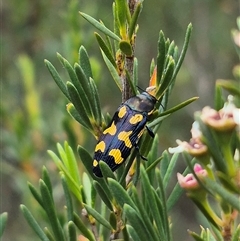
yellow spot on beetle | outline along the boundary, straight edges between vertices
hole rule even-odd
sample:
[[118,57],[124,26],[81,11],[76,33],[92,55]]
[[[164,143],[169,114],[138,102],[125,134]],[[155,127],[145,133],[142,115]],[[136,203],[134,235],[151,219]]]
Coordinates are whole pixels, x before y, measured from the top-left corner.
[[99,149],[102,153],[103,151],[104,153],[105,147],[106,146],[104,141],[102,141],[98,143],[95,148],[95,151],[96,153]]
[[116,124],[115,126],[114,122],[112,122],[111,126],[104,130],[103,134],[106,134],[115,135],[117,130],[116,128]]
[[119,133],[118,138],[119,140],[123,141],[126,147],[131,148],[132,146],[132,142],[131,144],[130,138],[129,138],[132,133],[132,131],[127,131],[129,132],[123,131]]
[[143,115],[139,114],[135,114],[135,115],[131,117],[129,121],[131,125],[132,124],[136,124],[142,121],[143,117]]
[[93,167],[96,167],[98,164],[97,160],[94,159],[93,163]]
[[116,163],[117,164],[121,164],[124,160],[121,155],[121,151],[118,149],[112,149],[109,153],[110,156],[113,156],[115,164]]
[[121,118],[125,116],[123,115],[125,115],[127,111],[126,106],[124,106],[119,110],[118,117]]

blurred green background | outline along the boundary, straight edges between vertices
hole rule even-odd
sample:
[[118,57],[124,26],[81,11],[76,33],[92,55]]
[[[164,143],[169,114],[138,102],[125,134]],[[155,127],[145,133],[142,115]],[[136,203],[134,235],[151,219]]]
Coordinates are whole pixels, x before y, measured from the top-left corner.
[[[94,78],[100,92],[101,104],[104,112],[108,112],[112,115],[121,102],[121,95],[111,78],[101,58],[100,52],[93,34],[96,30],[79,15],[78,11],[84,12],[97,19],[101,19],[108,27],[112,27],[112,1],[106,0],[71,0],[67,1],[61,0],[13,0],[2,2],[1,33],[1,151],[0,180],[1,184],[0,213],[8,211],[9,215],[7,226],[2,240],[7,241],[15,240],[20,241],[37,240],[19,210],[19,204],[24,203],[37,215],[43,228],[45,217],[41,210],[33,200],[27,187],[27,180],[37,185],[41,174],[41,167],[45,164],[51,173],[56,201],[61,206],[62,192],[56,168],[46,152],[48,149],[56,150],[56,142],[69,141],[74,150],[79,143],[92,153],[94,152],[95,139],[67,115],[65,107],[67,103],[62,94],[52,79],[43,61],[47,59],[52,62],[64,79],[68,80],[66,73],[57,59],[56,52],[60,53],[72,64],[77,61],[78,50],[80,45],[84,45],[88,52],[93,65]],[[181,50],[187,25],[192,21],[193,27],[193,33],[183,66],[177,78],[177,86],[172,94],[169,107],[193,96],[200,96],[199,100],[165,120],[160,130],[160,153],[170,146],[175,146],[175,139],[189,139],[191,126],[193,119],[193,113],[206,105],[213,106],[215,80],[219,78],[232,79],[232,68],[239,61],[233,45],[230,33],[231,29],[236,27],[236,18],[239,13],[239,0],[146,0],[140,18],[136,49],[136,56],[139,62],[139,86],[143,88],[147,87],[151,60],[156,57],[158,35],[160,30],[178,45]],[[183,196],[172,213],[173,229],[176,236],[175,240],[191,240],[186,230],[191,229],[198,233],[200,220],[191,202]],[[181,171],[185,164],[181,163],[178,171]],[[172,182],[177,182],[174,176]]]

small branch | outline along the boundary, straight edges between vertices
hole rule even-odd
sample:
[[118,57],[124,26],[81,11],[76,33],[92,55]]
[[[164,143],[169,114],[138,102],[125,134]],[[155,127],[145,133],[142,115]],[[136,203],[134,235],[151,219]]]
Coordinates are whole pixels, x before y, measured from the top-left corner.
[[[128,99],[133,96],[133,92],[132,91],[129,83],[127,79],[126,73],[123,73],[122,76],[122,83],[123,87],[122,96],[122,101],[124,102]],[[132,56],[126,56],[125,61],[125,70],[128,71],[128,72],[131,77],[133,76],[134,61],[135,39],[136,39],[134,36],[134,41],[131,41],[132,51]],[[128,3],[128,5],[131,15],[133,15],[135,9],[137,4],[140,1],[136,0],[129,0]]]

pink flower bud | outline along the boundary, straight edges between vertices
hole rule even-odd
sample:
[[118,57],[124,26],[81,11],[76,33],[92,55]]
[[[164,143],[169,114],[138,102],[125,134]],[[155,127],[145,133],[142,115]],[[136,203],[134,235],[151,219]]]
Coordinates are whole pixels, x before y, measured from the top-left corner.
[[[179,173],[177,173],[177,176],[179,184],[181,187],[187,190],[194,190],[199,188],[199,184],[195,177],[192,173],[190,173],[185,176]],[[195,174],[200,178],[198,179],[204,179],[207,175],[208,177],[207,171],[200,166],[202,165],[196,164],[194,166],[194,170]]]

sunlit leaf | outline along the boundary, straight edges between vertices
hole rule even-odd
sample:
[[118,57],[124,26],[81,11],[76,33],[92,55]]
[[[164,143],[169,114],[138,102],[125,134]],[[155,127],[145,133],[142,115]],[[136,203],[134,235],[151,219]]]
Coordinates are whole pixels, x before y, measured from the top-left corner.
[[42,241],[50,241],[46,235],[30,212],[25,205],[20,205],[20,208],[22,212],[28,223],[38,236]]
[[79,53],[79,63],[83,70],[87,78],[87,79],[92,78],[93,78],[93,76],[90,62],[88,54],[84,46],[80,46]]
[[80,12],[80,15],[84,18],[95,27],[100,31],[110,37],[117,41],[120,41],[121,40],[117,35],[102,24],[96,20],[92,17],[82,12]]
[[86,209],[88,213],[89,214],[95,218],[99,223],[106,227],[106,228],[111,230],[112,228],[109,222],[99,213],[97,211],[86,204],[84,204],[84,206]]

